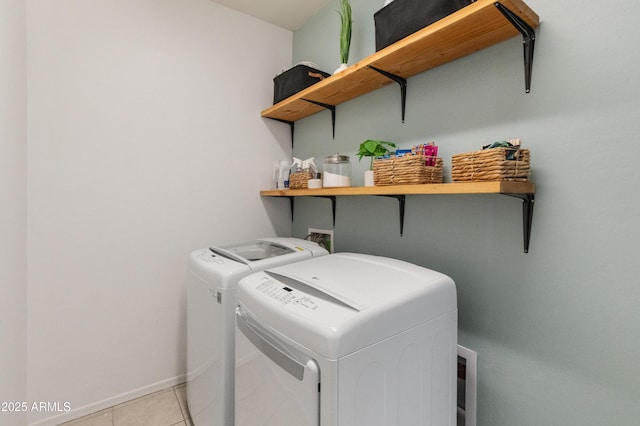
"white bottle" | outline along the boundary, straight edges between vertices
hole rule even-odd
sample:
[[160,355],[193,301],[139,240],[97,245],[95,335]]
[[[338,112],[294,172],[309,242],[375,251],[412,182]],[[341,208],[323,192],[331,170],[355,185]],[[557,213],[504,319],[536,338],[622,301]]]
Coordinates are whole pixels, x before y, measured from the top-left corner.
[[273,163],[271,180],[271,189],[278,189],[279,170],[279,161],[277,161]]
[[281,190],[289,188],[288,187],[289,171],[289,160],[281,160],[279,164],[279,170],[277,188]]

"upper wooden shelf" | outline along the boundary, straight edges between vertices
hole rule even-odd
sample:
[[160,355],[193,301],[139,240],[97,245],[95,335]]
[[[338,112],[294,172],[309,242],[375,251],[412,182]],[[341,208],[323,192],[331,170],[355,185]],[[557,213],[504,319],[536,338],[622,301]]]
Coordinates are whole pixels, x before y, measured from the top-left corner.
[[503,194],[510,195],[535,193],[535,185],[530,182],[489,181],[491,182],[465,182],[434,184],[377,186],[369,187],[348,187],[334,188],[282,190],[265,190],[260,192],[260,196],[286,197],[307,196],[344,196],[367,195],[398,195],[443,194]]
[[370,68],[374,67],[405,79],[438,66],[491,46],[520,34],[519,30],[510,22],[496,5],[501,5],[533,29],[539,25],[539,16],[520,0],[479,0],[360,61],[341,72],[331,76],[263,111],[261,116],[283,121],[294,122],[323,110],[323,107],[307,101],[308,100],[334,106],[393,83],[389,78]]

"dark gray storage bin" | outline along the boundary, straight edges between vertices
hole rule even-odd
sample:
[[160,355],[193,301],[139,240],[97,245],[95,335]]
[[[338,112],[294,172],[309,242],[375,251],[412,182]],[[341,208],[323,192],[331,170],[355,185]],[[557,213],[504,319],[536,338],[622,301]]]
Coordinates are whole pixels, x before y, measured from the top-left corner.
[[374,14],[375,32],[376,52],[435,22],[468,5],[476,0],[394,0]]
[[274,78],[274,99],[273,103],[275,104],[308,87],[320,81],[325,78],[330,76],[330,74],[302,64],[300,64],[291,68]]

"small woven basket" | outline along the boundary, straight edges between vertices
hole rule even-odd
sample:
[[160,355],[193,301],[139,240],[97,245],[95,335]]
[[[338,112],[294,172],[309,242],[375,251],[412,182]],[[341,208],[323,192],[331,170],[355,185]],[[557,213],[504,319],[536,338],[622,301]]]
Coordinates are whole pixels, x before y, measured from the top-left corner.
[[[466,153],[458,154],[452,156],[452,181],[456,182],[469,181],[528,181],[530,176],[530,153],[528,149],[510,148],[504,148],[500,147]],[[514,159],[507,159],[510,157]]]
[[295,172],[290,175],[289,180],[289,189],[308,189],[308,180],[312,178],[312,172]]
[[[373,166],[374,174],[374,185],[379,186],[405,184],[415,184],[442,183],[443,179],[443,161],[441,158],[427,157],[421,155],[407,155],[400,157],[393,157],[381,159],[376,159]],[[433,164],[434,165],[427,165],[427,161]]]

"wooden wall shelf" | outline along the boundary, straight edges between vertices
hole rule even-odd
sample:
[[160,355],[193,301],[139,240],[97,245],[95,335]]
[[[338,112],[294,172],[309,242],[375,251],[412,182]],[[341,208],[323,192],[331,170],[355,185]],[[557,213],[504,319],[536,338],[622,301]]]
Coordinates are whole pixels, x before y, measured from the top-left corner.
[[524,252],[528,253],[535,197],[535,184],[528,182],[490,181],[492,182],[468,182],[418,185],[399,185],[364,187],[325,188],[317,189],[273,190],[264,190],[259,193],[264,197],[282,197],[290,199],[292,219],[293,220],[295,197],[318,197],[327,198],[332,201],[333,222],[335,227],[336,196],[362,196],[366,195],[375,196],[393,197],[399,201],[400,225],[400,234],[403,235],[404,221],[404,208],[406,200],[406,195],[458,195],[487,194],[500,194],[522,199]]
[[377,186],[369,187],[352,187],[330,188],[310,189],[264,190],[260,192],[260,196],[275,197],[318,196],[346,196],[369,195],[413,195],[446,194],[535,194],[535,185],[530,182],[489,181],[491,182],[463,182],[434,184]]
[[534,29],[539,23],[539,17],[522,0],[479,0],[352,65],[345,70],[326,79],[262,111],[261,116],[292,124],[298,120],[326,109],[322,105],[335,106],[395,82],[380,72],[382,70],[401,79],[405,79],[459,58],[465,56],[521,34],[524,38],[526,91],[529,91],[531,64],[533,54]]

